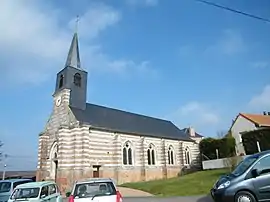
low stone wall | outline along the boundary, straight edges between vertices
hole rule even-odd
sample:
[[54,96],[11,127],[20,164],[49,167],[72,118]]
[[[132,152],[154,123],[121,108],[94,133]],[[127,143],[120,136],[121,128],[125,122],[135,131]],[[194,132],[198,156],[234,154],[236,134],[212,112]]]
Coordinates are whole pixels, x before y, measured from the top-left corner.
[[[230,167],[233,162],[231,161],[237,161],[236,163],[238,164],[240,161],[247,157],[248,156],[238,156],[236,157],[228,158],[224,158],[211,160],[207,160],[202,162],[203,170],[213,169],[217,169],[226,168]],[[236,159],[231,159],[234,158]]]

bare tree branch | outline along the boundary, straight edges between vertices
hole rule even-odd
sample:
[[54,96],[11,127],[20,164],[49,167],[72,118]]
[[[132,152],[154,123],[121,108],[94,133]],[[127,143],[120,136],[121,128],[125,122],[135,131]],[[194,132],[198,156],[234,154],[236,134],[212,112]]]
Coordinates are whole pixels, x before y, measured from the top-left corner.
[[227,135],[227,131],[223,130],[219,130],[221,131],[217,131],[217,138],[221,139],[222,138],[223,138]]

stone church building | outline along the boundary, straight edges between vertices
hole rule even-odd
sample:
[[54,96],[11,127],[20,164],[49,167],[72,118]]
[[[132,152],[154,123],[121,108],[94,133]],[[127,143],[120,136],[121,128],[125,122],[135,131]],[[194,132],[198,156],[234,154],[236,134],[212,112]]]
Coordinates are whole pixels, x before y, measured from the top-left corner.
[[196,165],[197,160],[199,155],[198,144],[202,137],[191,128],[180,130],[170,121],[137,114],[94,104],[87,103],[87,72],[81,67],[77,33],[75,33],[72,40],[65,66],[57,75],[55,89],[53,96],[54,103],[52,112],[43,132],[39,136],[37,180],[56,180],[62,191],[68,190],[73,182],[78,179],[94,177],[110,177],[115,179],[118,184],[137,181],[145,181],[154,179],[174,177],[180,172],[183,166]]

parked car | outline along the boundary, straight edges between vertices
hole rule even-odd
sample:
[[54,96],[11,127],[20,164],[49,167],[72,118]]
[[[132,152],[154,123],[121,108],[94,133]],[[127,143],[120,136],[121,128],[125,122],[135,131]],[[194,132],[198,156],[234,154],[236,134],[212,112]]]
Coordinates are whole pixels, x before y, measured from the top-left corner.
[[51,181],[44,181],[40,182],[33,182],[25,184],[19,185],[17,186],[11,195],[8,201],[8,202],[21,201],[19,200],[27,201],[44,202],[42,201],[59,202],[63,202],[63,199],[55,182]]
[[107,202],[122,202],[122,196],[118,189],[117,188],[113,180],[109,178],[92,178],[90,179],[76,182],[73,187],[71,194],[69,198],[69,202],[86,202],[90,201]]
[[30,179],[10,179],[8,180],[1,180],[0,183],[0,202],[7,202],[11,194],[16,187],[21,184],[32,182],[32,180]]
[[238,165],[233,172],[225,176],[221,176],[214,185],[210,192],[214,201],[219,202],[249,202],[270,201],[270,151],[265,151],[255,154],[251,155],[247,157],[241,162]]

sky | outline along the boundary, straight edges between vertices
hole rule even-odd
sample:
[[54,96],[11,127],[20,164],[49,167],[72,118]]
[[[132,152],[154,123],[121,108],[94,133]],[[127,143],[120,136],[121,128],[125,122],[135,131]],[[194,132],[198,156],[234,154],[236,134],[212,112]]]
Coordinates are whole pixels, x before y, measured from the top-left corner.
[[[215,137],[219,131],[227,131],[238,112],[259,113],[270,110],[270,23],[268,23],[206,5],[194,0],[183,0],[179,1],[167,0],[53,0],[25,0],[21,1],[9,0],[2,0],[0,8],[0,23],[2,28],[0,34],[0,68],[1,72],[0,87],[0,139],[5,145],[0,149],[9,156],[6,160],[7,170],[27,170],[36,168],[38,140],[38,134],[43,130],[52,110],[53,104],[52,94],[55,86],[56,75],[64,66],[70,44],[75,28],[76,15],[80,16],[78,31],[82,68],[88,71],[88,102],[170,120],[180,128],[191,126],[201,135]],[[215,2],[223,5],[270,19],[270,2],[266,0],[215,0]]]

